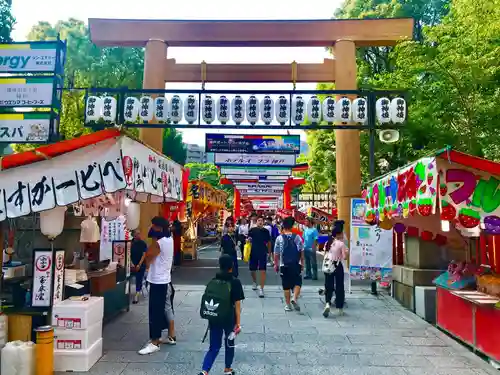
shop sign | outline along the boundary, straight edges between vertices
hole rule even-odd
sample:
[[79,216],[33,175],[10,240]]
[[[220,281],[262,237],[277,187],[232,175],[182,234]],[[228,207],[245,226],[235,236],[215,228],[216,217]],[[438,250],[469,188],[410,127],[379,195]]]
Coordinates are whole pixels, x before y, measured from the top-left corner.
[[56,41],[53,43],[22,43],[0,44],[0,73],[23,73],[46,72],[51,72],[56,70],[56,57],[58,50]]
[[307,210],[307,216],[311,218],[316,222],[318,222],[322,224],[325,224],[330,223],[334,221],[334,217],[326,212],[314,207],[309,207]]
[[215,164],[222,166],[242,165],[251,166],[286,166],[293,167],[296,163],[296,157],[294,154],[290,155],[270,154],[250,154],[228,153],[215,153]]
[[266,168],[239,166],[222,166],[220,169],[222,175],[242,175],[241,179],[242,178],[246,178],[247,174],[253,175],[266,176],[291,176],[292,173],[290,168],[278,168],[274,167],[270,168]]
[[0,114],[0,143],[43,143],[48,141],[51,127],[51,116],[49,113],[33,112],[31,113],[20,113]]
[[53,305],[64,300],[64,278],[65,256],[65,250],[59,250],[55,252],[54,288],[53,297]]
[[282,218],[284,218],[289,217],[293,215],[293,210],[287,209],[278,209],[277,211],[277,215]]
[[36,250],[34,255],[33,266],[33,275],[32,302],[32,307],[50,307],[51,305],[53,278],[53,254],[51,250]]
[[113,248],[114,241],[125,241],[126,225],[126,221],[125,216],[121,216],[109,221],[102,217],[101,224],[100,253],[100,260],[112,259],[112,261],[117,262],[123,266],[125,265],[123,259],[125,259],[125,248],[123,245],[123,251],[117,246]]
[[21,78],[17,77],[13,78],[5,77],[0,77],[0,107],[24,107],[51,106],[53,101],[54,92],[55,78],[51,77],[31,77]]
[[240,190],[241,194],[245,195],[258,194],[271,194],[269,195],[282,194],[283,192],[283,190],[275,189],[261,189],[255,188],[257,189],[237,189]]
[[182,201],[182,170],[181,166],[166,157],[155,152],[140,143],[129,138],[123,137],[122,141],[123,161],[127,185],[127,189],[133,191],[137,194],[135,200],[145,201],[150,194],[151,201],[157,203],[162,203],[165,201]]
[[235,187],[238,189],[249,190],[257,189],[260,190],[278,190],[282,191],[284,188],[283,184],[277,183],[256,184],[249,183],[245,184],[239,184],[235,183]]
[[256,154],[289,154],[296,155],[300,154],[300,135],[238,135],[216,134],[206,134],[206,152],[221,153],[233,153]]
[[432,158],[423,158],[406,167],[402,168],[387,175],[370,185],[364,193],[364,197],[367,205],[366,216],[368,220],[384,221],[385,218],[398,217],[406,218],[413,215],[418,214],[422,216],[429,216],[435,213],[437,192],[437,175],[436,160],[433,156]]
[[211,185],[203,181],[194,180],[189,182],[187,202],[194,202],[216,208],[220,209],[226,207],[227,195],[224,191],[213,188]]

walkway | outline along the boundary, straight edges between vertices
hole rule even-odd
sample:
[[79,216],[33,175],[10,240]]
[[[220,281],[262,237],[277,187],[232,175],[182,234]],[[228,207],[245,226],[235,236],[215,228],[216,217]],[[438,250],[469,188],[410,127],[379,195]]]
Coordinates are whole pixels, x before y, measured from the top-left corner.
[[[278,277],[273,274],[270,278],[265,299],[259,299],[248,283],[248,271],[244,271],[243,279],[247,284],[245,288],[246,298],[242,314],[242,332],[239,338],[234,367],[238,374],[261,375],[268,374],[341,375],[475,375],[498,374],[488,365],[442,333],[401,307],[389,297],[374,297],[362,290],[355,290],[348,297],[346,315],[340,318],[323,318],[316,286],[312,286],[306,282],[302,300],[303,314],[284,312]],[[178,343],[175,347],[163,346],[161,352],[148,356],[140,356],[135,353],[148,338],[147,301],[132,307],[130,312],[117,318],[104,328],[105,355],[89,374],[131,375],[152,374],[192,375],[197,374],[208,343],[201,344],[206,325],[199,317],[199,305],[204,285],[214,271],[216,251],[208,249],[203,255],[204,260],[175,272],[176,300],[176,320]],[[222,350],[212,374],[222,374]]]

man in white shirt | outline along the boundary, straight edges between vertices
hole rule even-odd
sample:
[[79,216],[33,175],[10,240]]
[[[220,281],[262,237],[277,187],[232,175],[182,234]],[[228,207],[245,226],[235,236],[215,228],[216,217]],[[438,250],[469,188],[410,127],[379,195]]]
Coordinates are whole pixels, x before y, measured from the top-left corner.
[[[174,255],[173,239],[169,229],[169,224],[167,220],[159,216],[153,218],[151,222],[152,224],[149,232],[149,236],[153,240],[146,253],[146,262],[149,266],[149,272],[147,278],[150,286],[149,299],[149,324],[150,342],[138,352],[142,355],[151,354],[160,350],[160,344],[163,342],[172,345],[176,345],[176,340],[174,327],[173,300],[174,291],[171,282],[171,272]],[[162,332],[168,321],[168,339],[162,340]]]
[[258,215],[254,212],[252,212],[250,216],[250,220],[249,229],[251,229],[255,227],[257,227],[257,223]]

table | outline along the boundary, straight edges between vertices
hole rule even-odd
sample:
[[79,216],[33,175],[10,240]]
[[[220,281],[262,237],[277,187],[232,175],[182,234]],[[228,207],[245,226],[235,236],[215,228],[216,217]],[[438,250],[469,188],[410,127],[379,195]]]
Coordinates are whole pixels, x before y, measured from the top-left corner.
[[461,341],[472,347],[472,349],[481,353],[496,361],[500,361],[500,309],[495,308],[495,305],[500,302],[500,299],[476,291],[456,290],[450,290],[437,286],[437,326]]

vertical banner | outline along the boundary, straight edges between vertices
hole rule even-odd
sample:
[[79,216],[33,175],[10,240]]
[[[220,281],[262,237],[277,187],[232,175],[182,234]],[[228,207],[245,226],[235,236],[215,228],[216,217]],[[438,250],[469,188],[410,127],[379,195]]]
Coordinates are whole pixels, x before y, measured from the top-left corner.
[[59,250],[55,252],[54,282],[53,305],[64,300],[64,278],[65,256],[65,250]]
[[381,229],[378,225],[371,226],[365,222],[366,203],[365,199],[359,199],[355,198],[351,200],[351,217],[350,260],[349,271],[351,280],[373,280],[386,282],[390,282],[392,277],[392,259],[393,231]]
[[113,257],[113,249],[112,247],[113,241],[124,241],[126,238],[126,220],[124,216],[120,216],[115,219],[108,221],[103,218],[102,217],[101,226],[100,257],[100,261],[114,258]]
[[53,281],[53,252],[50,250],[35,250],[34,256],[33,271],[32,305],[34,307],[51,307],[51,296]]

